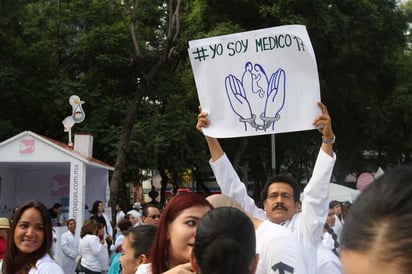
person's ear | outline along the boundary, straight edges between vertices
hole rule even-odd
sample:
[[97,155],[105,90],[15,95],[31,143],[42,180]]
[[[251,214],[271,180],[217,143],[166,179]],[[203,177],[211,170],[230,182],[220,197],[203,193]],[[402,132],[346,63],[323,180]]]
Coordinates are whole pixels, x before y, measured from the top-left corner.
[[251,274],[255,274],[256,272],[259,259],[259,254],[256,254],[254,258],[253,258],[249,269],[250,269],[249,273]]
[[140,255],[142,259],[141,258],[141,263],[144,264],[148,263],[148,257],[144,254],[142,254]]
[[193,250],[193,248],[190,252],[190,261],[192,269],[194,272],[198,273],[198,265],[197,265]]
[[[268,209],[266,205],[266,200],[267,202],[266,198],[262,203],[264,208],[264,211],[268,211]],[[268,207],[270,207],[269,205]]]

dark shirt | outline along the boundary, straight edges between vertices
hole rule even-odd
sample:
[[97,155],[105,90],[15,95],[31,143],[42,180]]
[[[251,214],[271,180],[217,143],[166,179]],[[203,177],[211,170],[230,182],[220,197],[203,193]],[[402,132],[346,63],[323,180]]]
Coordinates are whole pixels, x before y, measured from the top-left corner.
[[49,214],[51,219],[57,219],[58,215],[57,214],[53,209],[54,208],[49,208],[51,209],[48,209]]

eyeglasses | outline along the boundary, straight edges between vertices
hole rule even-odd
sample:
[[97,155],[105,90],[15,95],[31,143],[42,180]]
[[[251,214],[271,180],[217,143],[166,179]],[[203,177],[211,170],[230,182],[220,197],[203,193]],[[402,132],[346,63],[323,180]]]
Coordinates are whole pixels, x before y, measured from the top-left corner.
[[267,197],[267,199],[271,200],[276,199],[280,196],[283,199],[288,200],[292,199],[293,195],[289,193],[285,192],[274,192],[270,193]]
[[152,215],[146,216],[152,219],[160,219],[161,214],[160,216],[160,214],[156,215]]

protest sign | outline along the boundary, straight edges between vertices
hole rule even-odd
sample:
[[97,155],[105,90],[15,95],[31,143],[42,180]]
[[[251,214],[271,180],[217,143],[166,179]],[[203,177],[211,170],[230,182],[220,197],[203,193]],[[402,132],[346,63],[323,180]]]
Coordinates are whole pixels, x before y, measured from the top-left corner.
[[208,112],[211,123],[209,127],[204,129],[204,134],[212,137],[223,138],[258,135],[279,133],[313,129],[312,120],[321,113],[316,103],[320,100],[320,89],[315,55],[305,26],[299,25],[289,25],[190,41],[188,52],[190,58],[200,103],[202,110]]

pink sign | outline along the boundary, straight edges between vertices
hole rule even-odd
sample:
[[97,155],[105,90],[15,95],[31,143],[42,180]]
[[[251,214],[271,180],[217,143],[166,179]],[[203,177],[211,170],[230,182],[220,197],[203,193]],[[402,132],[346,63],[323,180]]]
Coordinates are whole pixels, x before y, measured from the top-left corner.
[[22,154],[32,154],[34,152],[35,146],[35,139],[22,139],[19,146],[19,153]]
[[357,180],[357,189],[361,191],[362,191],[374,181],[374,176],[371,174],[373,173],[365,172],[360,174]]

